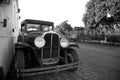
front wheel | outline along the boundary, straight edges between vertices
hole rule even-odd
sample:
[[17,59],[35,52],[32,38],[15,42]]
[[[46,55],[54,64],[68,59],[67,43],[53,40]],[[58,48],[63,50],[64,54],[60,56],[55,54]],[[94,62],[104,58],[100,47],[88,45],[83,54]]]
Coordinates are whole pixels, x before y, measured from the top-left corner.
[[20,69],[24,69],[25,67],[24,55],[24,51],[20,49],[19,49],[15,52],[17,52],[17,68]]
[[[69,63],[79,62],[79,57],[77,53],[74,49],[70,49],[72,50],[69,50],[69,52],[67,56],[68,62]],[[78,67],[76,68],[70,69],[67,71],[73,72],[77,71]]]
[[[18,49],[16,50],[17,56],[16,64],[17,62],[16,69],[18,70],[26,68],[25,67],[25,62],[24,55],[24,51],[22,49]],[[17,76],[19,80],[23,80],[22,76],[20,76],[20,73],[17,73]]]

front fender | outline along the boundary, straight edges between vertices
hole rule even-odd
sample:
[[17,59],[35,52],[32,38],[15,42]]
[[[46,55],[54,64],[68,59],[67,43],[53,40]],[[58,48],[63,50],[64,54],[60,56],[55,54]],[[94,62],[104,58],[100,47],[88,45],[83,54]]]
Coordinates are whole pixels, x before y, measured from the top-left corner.
[[32,46],[29,45],[29,44],[21,42],[19,42],[15,44],[16,51],[18,49],[22,49],[26,51],[29,49],[32,55],[32,58],[33,56],[35,60],[40,67],[41,64],[39,58],[37,54],[34,53],[36,53]]
[[80,48],[78,44],[76,43],[69,43],[69,46],[67,47],[75,47]]
[[30,47],[30,45],[23,42],[18,42],[15,44],[15,48],[21,48]]

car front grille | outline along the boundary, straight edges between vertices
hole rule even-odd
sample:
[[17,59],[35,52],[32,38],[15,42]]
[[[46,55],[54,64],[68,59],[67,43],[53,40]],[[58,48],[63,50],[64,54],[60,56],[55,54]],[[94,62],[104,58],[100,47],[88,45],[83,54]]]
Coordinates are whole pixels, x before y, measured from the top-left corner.
[[52,33],[47,33],[44,37],[46,43],[42,50],[42,59],[49,58],[55,58],[59,57],[60,48],[60,44],[59,41],[60,43],[58,34]]

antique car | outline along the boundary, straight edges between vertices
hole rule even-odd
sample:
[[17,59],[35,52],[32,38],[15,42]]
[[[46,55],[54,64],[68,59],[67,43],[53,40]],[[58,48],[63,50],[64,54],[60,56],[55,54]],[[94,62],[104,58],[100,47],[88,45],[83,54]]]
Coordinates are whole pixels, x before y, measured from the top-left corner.
[[38,75],[43,74],[60,71],[65,70],[75,72],[77,69],[79,64],[79,60],[77,52],[72,48],[75,46],[79,47],[77,45],[77,44],[72,43],[72,44],[68,42],[68,40],[60,33],[54,30],[54,24],[53,22],[45,21],[35,20],[29,19],[25,19],[21,24],[21,29],[20,34],[18,37],[18,41],[15,45],[15,49],[16,57],[14,61],[15,67],[17,71],[17,76],[19,77],[23,76],[22,77]]

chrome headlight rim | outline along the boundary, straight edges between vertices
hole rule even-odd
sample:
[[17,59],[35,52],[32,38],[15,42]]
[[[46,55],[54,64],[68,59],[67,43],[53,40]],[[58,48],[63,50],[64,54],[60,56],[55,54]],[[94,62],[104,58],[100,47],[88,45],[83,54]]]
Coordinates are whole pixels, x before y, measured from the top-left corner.
[[39,36],[34,39],[34,43],[36,47],[40,48],[44,47],[45,43],[46,43],[44,38],[40,36]]
[[65,48],[68,47],[68,40],[66,38],[62,38],[60,41],[60,43],[61,47]]

